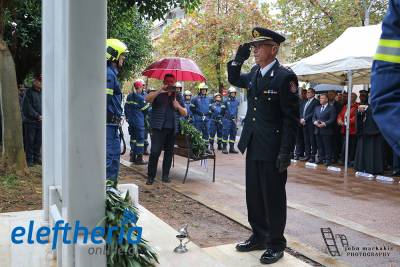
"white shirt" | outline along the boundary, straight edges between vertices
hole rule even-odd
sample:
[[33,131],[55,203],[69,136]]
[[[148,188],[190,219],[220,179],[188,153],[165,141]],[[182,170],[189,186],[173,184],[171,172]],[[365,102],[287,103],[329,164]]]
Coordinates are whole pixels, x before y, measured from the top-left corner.
[[262,68],[260,68],[260,71],[263,78],[264,76],[272,67],[275,63],[276,61],[276,59],[273,59],[275,60],[266,66]]
[[321,107],[321,112],[325,110],[328,105],[328,103],[322,106]]

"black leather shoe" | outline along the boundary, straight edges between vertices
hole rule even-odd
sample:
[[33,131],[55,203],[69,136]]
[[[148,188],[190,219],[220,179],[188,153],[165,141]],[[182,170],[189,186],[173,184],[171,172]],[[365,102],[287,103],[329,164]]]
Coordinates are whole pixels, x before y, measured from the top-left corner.
[[154,178],[149,178],[151,177],[147,178],[146,185],[152,185],[154,182]]
[[311,158],[307,161],[310,163],[315,163],[315,159],[313,158]]
[[148,163],[148,162],[143,160],[143,155],[139,154],[138,154],[134,162],[136,165],[147,165]]
[[309,157],[302,157],[301,156],[300,161],[307,161],[311,158]]
[[170,183],[171,181],[172,180],[168,177],[163,177],[162,180],[163,183]]
[[260,262],[264,264],[271,264],[276,262],[284,256],[284,251],[276,251],[270,248],[263,253],[260,259]]
[[293,159],[295,160],[299,160],[300,157],[296,155],[295,155]]
[[314,163],[318,164],[323,164],[323,160],[319,160]]
[[247,252],[257,250],[262,250],[266,249],[266,245],[257,242],[253,239],[251,238],[247,240],[237,244],[236,246],[236,250],[240,252]]

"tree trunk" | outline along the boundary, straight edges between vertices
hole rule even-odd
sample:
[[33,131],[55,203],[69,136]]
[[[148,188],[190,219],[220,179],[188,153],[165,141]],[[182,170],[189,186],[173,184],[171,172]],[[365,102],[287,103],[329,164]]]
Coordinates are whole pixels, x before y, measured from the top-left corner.
[[3,131],[2,154],[2,161],[8,171],[12,171],[18,175],[24,175],[28,173],[23,146],[22,127],[19,104],[15,69],[15,65],[7,44],[0,38],[0,102]]

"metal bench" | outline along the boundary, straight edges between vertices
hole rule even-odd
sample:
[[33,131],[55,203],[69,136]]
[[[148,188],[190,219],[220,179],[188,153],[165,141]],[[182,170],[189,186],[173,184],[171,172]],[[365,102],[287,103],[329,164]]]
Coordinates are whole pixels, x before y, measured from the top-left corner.
[[[213,161],[213,180],[211,181],[215,182],[215,172],[216,160],[216,156],[214,151],[212,151],[212,154],[205,154],[201,156],[197,157],[193,154],[193,152],[191,142],[191,137],[187,135],[177,135],[177,141],[174,147],[174,155],[177,155],[183,157],[187,158],[187,163],[186,170],[184,178],[183,183],[185,183],[189,169],[189,166],[191,162],[199,161],[203,160],[212,159]],[[173,157],[173,168],[174,166],[174,156]]]

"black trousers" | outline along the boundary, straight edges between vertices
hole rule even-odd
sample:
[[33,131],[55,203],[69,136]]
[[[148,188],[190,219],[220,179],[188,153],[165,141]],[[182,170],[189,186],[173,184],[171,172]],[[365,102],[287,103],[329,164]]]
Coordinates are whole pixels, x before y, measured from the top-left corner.
[[315,126],[311,123],[313,122],[308,122],[303,128],[304,139],[305,149],[305,154],[307,157],[314,156],[316,155],[317,151],[317,145],[314,133]]
[[166,129],[164,128],[160,130],[154,129],[152,131],[151,142],[151,146],[149,159],[148,166],[148,178],[155,178],[157,172],[157,168],[159,157],[161,153],[161,150],[164,150],[164,153],[162,169],[162,178],[168,178],[172,162],[173,150],[175,142],[175,129]]
[[304,139],[303,128],[302,126],[298,126],[297,131],[296,138],[295,155],[301,157],[304,155]]
[[36,161],[41,159],[41,155],[42,135],[42,127],[40,123],[24,123],[24,128],[23,126],[24,134],[24,138],[26,153],[26,159],[28,163],[33,163]]
[[[349,135],[349,148],[348,163],[354,162],[356,149],[357,141],[357,136],[355,135]],[[343,164],[345,161],[345,153],[346,142],[346,138],[345,134],[344,137],[342,134],[342,150],[341,157]]]
[[287,179],[287,171],[279,173],[274,163],[270,162],[262,161],[246,160],[246,198],[248,213],[248,220],[252,228],[253,234],[252,238],[268,246],[273,249],[280,250],[284,250],[286,246],[286,240],[284,236],[284,231],[286,223],[287,211],[286,192],[285,187]]
[[317,134],[316,136],[318,147],[318,155],[320,160],[325,160],[330,161],[333,159],[333,155],[332,150],[333,150],[332,143],[333,135],[325,135]]

